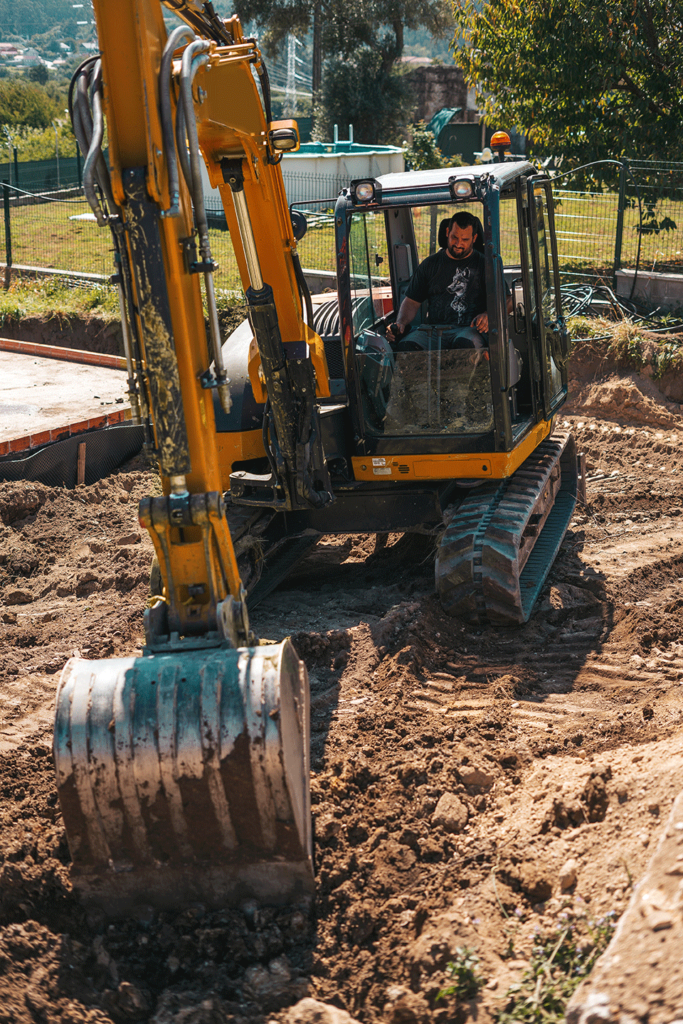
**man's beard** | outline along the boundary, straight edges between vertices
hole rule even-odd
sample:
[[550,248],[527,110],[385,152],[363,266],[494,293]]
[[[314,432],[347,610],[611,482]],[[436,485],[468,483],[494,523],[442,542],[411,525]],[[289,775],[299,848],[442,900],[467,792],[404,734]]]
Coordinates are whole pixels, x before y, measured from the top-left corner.
[[451,257],[457,259],[463,259],[469,256],[473,250],[473,246],[468,250],[464,250],[456,251],[456,247],[448,245],[448,252]]

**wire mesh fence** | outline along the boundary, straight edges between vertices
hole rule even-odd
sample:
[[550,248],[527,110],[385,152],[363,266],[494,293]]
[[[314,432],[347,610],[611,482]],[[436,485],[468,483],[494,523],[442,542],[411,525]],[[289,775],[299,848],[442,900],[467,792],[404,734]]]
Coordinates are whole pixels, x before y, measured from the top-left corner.
[[620,262],[623,267],[633,267],[638,256],[638,241],[640,241],[640,269],[646,271],[683,273],[683,162],[629,161],[630,175],[626,175],[623,241]]
[[555,204],[555,220],[560,270],[565,275],[580,278],[611,277],[614,269],[615,255],[615,242],[618,217],[619,193],[609,192],[604,193],[585,190],[576,190],[566,187],[554,187],[553,192]]
[[683,274],[683,163],[623,160],[619,172],[618,186],[607,190],[580,189],[572,186],[572,178],[585,178],[581,170],[561,177],[553,188],[560,268],[565,276],[588,279],[611,278],[617,269]]
[[[559,177],[553,189],[561,273],[566,278],[582,280],[611,279],[618,268],[683,273],[683,162],[623,161],[615,184],[607,190],[573,185],[586,181],[571,174]],[[80,188],[33,192],[29,189],[11,184],[4,189],[3,215],[0,219],[0,262],[61,271],[65,276],[82,274],[106,276],[115,272],[110,232],[99,228]],[[338,192],[348,182],[339,175],[284,171],[285,184],[290,205],[305,212],[309,227],[298,247],[303,268],[332,273],[336,270],[333,209]],[[219,267],[215,280],[217,290],[231,297],[242,294],[242,283],[218,191],[206,194],[213,253]],[[414,224],[420,260],[435,249],[439,219],[453,212],[446,207],[436,211],[415,209]],[[515,203],[501,204],[501,246],[505,265],[519,264]],[[50,168],[42,172],[41,182],[57,174],[55,161],[48,161]]]
[[[110,234],[99,229],[89,205],[78,188],[62,191],[59,197],[34,194],[5,185],[3,208],[3,250],[5,262],[40,269],[62,270],[67,276],[72,273],[106,275],[114,274],[113,249]],[[11,260],[7,243],[11,242]]]

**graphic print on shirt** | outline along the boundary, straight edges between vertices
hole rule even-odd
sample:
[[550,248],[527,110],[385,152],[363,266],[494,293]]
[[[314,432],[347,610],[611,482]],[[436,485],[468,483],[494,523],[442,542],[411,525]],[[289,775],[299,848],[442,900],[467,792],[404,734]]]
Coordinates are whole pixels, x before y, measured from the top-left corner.
[[456,323],[461,324],[466,323],[467,304],[464,300],[467,292],[470,279],[470,268],[456,269],[452,282],[446,290],[454,296],[449,306],[456,315]]

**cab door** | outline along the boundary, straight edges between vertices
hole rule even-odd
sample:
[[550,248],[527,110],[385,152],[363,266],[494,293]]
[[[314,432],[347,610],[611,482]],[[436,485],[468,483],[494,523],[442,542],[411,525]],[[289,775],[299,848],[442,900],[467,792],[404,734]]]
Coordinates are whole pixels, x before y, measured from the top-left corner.
[[561,306],[561,296],[551,183],[549,179],[533,176],[527,181],[527,217],[529,274],[531,313],[530,320],[536,351],[540,358],[541,394],[544,417],[548,420],[567,397],[567,365],[569,353],[569,337]]

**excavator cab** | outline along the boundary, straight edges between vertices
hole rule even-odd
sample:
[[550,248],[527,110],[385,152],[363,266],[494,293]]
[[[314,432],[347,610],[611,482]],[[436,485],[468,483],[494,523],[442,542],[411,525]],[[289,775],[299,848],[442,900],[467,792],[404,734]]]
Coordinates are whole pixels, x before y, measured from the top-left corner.
[[[340,322],[350,386],[349,397],[359,438],[354,475],[422,480],[443,471],[430,463],[446,464],[436,456],[462,456],[482,452],[512,453],[541,422],[548,423],[567,396],[568,335],[562,316],[550,183],[526,161],[495,165],[484,172],[478,167],[396,174],[352,184],[338,199],[336,214]],[[399,343],[386,336],[420,262],[446,245],[448,218],[461,209],[471,213],[481,226],[476,241],[485,257],[488,332],[482,336],[473,327],[429,324],[424,304]],[[454,276],[452,308],[460,302],[462,285]],[[491,475],[490,466],[482,464],[474,478]],[[471,480],[472,466],[461,474]],[[387,461],[386,454],[406,456]],[[371,461],[384,456],[382,465]]]

